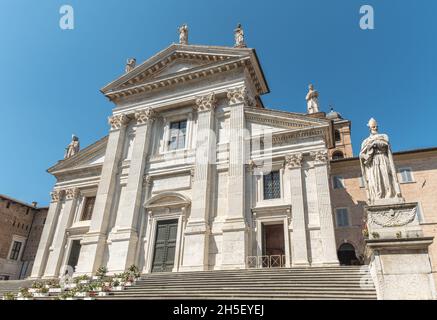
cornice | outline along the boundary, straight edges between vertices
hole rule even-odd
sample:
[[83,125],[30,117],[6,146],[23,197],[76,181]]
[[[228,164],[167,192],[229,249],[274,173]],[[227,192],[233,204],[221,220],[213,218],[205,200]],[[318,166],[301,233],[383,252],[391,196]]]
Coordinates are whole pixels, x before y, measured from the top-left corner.
[[46,171],[52,174],[56,174],[63,171],[69,171],[75,169],[80,169],[97,166],[101,166],[101,164],[97,164],[82,166],[78,166],[82,161],[87,159],[102,149],[106,149],[106,145],[108,137],[107,135],[99,140],[87,147],[81,150],[75,155],[70,158],[60,161]]

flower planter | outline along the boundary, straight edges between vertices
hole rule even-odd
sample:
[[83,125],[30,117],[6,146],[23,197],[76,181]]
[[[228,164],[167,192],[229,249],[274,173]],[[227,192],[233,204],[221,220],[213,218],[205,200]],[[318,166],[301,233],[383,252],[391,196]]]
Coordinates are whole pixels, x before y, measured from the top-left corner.
[[49,293],[61,293],[63,291],[62,288],[49,288]]
[[35,293],[40,289],[34,288],[29,288],[28,291],[30,293]]
[[89,297],[84,297],[83,301],[84,300],[95,300],[95,297],[91,297],[87,296]]
[[102,278],[99,276],[94,276],[93,275],[92,280],[99,280]]
[[5,298],[7,297],[2,297],[2,300],[5,301],[10,300],[11,301],[16,299]]
[[33,300],[33,298],[25,297],[17,297],[17,300]]
[[79,300],[75,297],[68,297],[64,300]]
[[111,282],[104,282],[104,285],[108,287],[111,286]]
[[78,285],[74,283],[68,283],[70,284],[65,284],[64,288],[68,289],[72,289],[76,287]]
[[79,284],[89,284],[90,281],[88,280],[81,280],[80,279]]
[[75,297],[88,297],[89,295],[89,293],[87,292],[76,292],[75,295]]
[[120,286],[113,287],[113,291],[123,291],[124,289],[124,285],[120,285]]
[[109,294],[109,292],[100,292],[99,291],[98,296],[108,296]]
[[115,278],[111,279],[115,282],[116,281],[121,282],[124,280],[121,278]]
[[49,295],[49,293],[48,292],[44,293],[40,292],[35,292],[34,294],[33,292],[33,297],[39,298],[48,297]]
[[131,286],[135,284],[135,282],[129,281],[128,281],[124,283],[124,286]]
[[97,287],[91,291],[98,292],[102,291],[102,287]]

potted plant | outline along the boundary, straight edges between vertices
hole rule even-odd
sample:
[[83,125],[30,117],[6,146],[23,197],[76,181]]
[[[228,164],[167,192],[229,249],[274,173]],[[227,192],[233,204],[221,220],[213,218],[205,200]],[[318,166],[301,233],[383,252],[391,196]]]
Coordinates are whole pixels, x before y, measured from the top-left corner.
[[53,282],[50,286],[48,290],[49,290],[49,293],[61,293],[63,290],[60,285],[59,281],[54,281],[56,282]]
[[77,298],[75,296],[75,290],[71,290],[66,292],[65,292],[59,296],[59,299],[62,300],[77,300]]
[[31,286],[32,287],[28,289],[28,292],[33,293],[38,292],[38,290],[44,287],[44,283],[39,281],[34,281]]
[[88,294],[88,296],[84,297],[83,301],[84,300],[95,300],[97,295],[96,292],[92,291],[91,290]]
[[133,265],[129,267],[128,271],[132,277],[133,276],[135,279],[135,280],[140,278],[140,273],[138,267],[134,265]]
[[19,291],[17,298],[17,300],[33,300],[33,294],[31,292],[30,293],[28,288],[20,288]]
[[48,297],[49,293],[49,289],[44,286],[42,288],[38,288],[36,292],[33,293],[33,296],[36,297],[40,298],[41,297]]
[[80,285],[76,287],[75,293],[75,297],[87,297],[89,294],[89,287],[85,285]]
[[93,277],[93,280],[98,280],[102,279],[106,276],[107,270],[108,269],[104,266],[102,266],[97,269],[96,276]]
[[84,275],[77,277],[75,280],[76,284],[88,284],[90,282],[90,278],[86,275]]
[[111,292],[111,287],[109,286],[104,285],[102,288],[102,289],[98,294],[98,296],[105,296],[109,295],[110,290]]
[[114,291],[120,291],[124,290],[124,286],[120,281],[116,280],[114,280],[113,284],[112,282],[112,287]]
[[4,294],[3,295],[2,299],[5,300],[16,300],[16,298],[14,294],[15,293],[9,292],[8,292]]

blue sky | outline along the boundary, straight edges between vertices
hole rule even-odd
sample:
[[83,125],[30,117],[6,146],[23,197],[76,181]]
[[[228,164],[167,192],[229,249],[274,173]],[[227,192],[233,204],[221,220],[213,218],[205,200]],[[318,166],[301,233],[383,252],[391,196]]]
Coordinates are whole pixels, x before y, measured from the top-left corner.
[[[108,133],[107,119],[113,106],[98,90],[123,73],[126,58],[133,56],[139,63],[178,40],[177,27],[186,22],[190,29],[190,44],[233,45],[233,30],[239,21],[244,26],[247,45],[256,49],[272,92],[262,99],[267,107],[298,112],[306,112],[305,97],[308,83],[314,83],[319,93],[323,111],[328,111],[331,104],[346,118],[351,119],[355,155],[361,142],[368,134],[366,123],[371,116],[378,120],[381,131],[390,134],[394,151],[436,146],[435,119],[437,115],[437,44],[435,36],[437,32],[437,1],[364,0],[224,1],[165,1],[109,0],[43,1],[1,0],[0,5],[0,67],[1,113],[0,192],[28,202],[37,201],[42,205],[48,203],[50,191],[55,181],[45,170],[61,159],[73,132],[79,136],[83,148]],[[59,9],[64,4],[71,4],[75,11],[75,30],[59,29]],[[359,28],[360,6],[371,4],[375,11],[375,30],[364,31]]]

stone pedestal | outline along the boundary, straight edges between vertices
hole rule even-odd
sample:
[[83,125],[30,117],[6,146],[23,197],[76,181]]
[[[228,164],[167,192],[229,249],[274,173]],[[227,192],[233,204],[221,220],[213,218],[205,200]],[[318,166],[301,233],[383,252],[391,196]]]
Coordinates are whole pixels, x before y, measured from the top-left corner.
[[436,295],[428,250],[429,245],[433,242],[433,237],[426,238],[422,237],[420,238],[388,239],[375,239],[366,241],[367,250],[369,262],[369,266],[375,285],[377,291],[378,299],[385,300],[425,300],[436,299]]
[[369,236],[370,239],[390,239],[413,238],[418,238],[424,236],[417,215],[417,203],[395,203],[389,204],[385,204],[373,205],[366,206],[365,210],[367,217],[367,221]]
[[390,204],[369,205],[365,208],[367,216],[367,224],[370,240],[366,241],[367,258],[379,299],[388,300],[435,299],[436,297],[428,248],[434,238],[424,238],[422,229],[419,223],[417,215],[417,203],[404,203],[394,202]]

